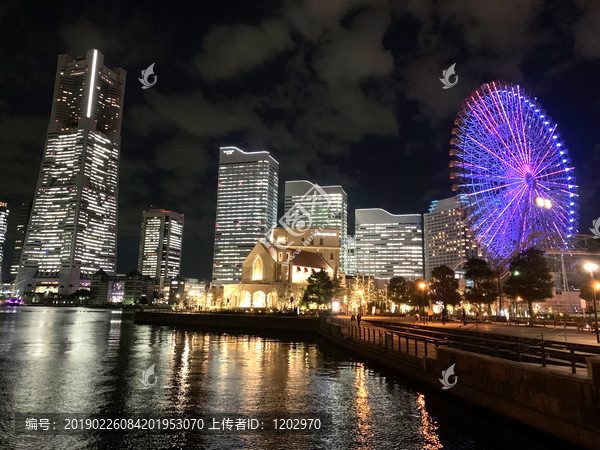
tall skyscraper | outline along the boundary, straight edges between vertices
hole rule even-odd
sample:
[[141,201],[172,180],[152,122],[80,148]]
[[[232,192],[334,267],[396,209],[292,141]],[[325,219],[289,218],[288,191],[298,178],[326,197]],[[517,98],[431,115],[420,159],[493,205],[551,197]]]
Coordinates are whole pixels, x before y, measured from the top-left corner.
[[346,265],[347,269],[346,274],[350,276],[356,275],[356,240],[355,236],[348,236],[347,243],[347,254]]
[[215,239],[212,282],[215,286],[240,282],[242,272],[242,264],[259,239],[267,237],[277,220],[278,173],[279,164],[267,151],[255,152],[246,152],[234,147],[222,147],[220,151],[215,232]]
[[156,209],[143,212],[138,265],[138,271],[143,275],[158,279],[163,278],[174,278],[180,274],[180,270],[182,250],[182,240],[184,220],[184,215],[175,212]]
[[28,225],[30,217],[32,204],[29,202],[22,204],[19,213],[17,227],[15,234],[15,239],[13,255],[10,271],[10,275],[13,280],[17,276],[20,263]]
[[4,250],[4,246],[8,225],[8,219],[9,213],[8,204],[5,202],[0,202],[0,285],[3,281],[2,276],[2,269]]
[[477,245],[461,213],[461,205],[457,196],[440,200],[432,201],[428,213],[424,214],[425,267],[426,271],[426,277],[430,279],[433,268],[444,264],[454,270],[459,263],[471,257],[476,257],[480,255]]
[[121,129],[126,72],[120,68],[112,69],[104,65],[104,56],[98,50],[89,50],[84,58],[77,59],[67,55],[59,55],[50,121],[47,131],[46,143],[20,265],[15,286],[15,294],[49,291],[67,294],[88,285],[92,274],[101,269],[112,275],[116,269],[118,182]]
[[[347,273],[347,248],[348,244],[347,221],[347,194],[340,185],[329,186],[318,186],[306,180],[285,181],[285,206],[284,222],[287,215],[293,215],[298,212],[298,216],[307,226],[333,228],[339,230],[341,252],[340,257],[340,268],[342,273]],[[302,216],[307,213],[311,216],[309,221]],[[288,226],[293,227],[298,225],[292,221]]]
[[384,279],[389,279],[395,276],[401,276],[412,280],[423,277],[423,240],[421,214],[395,215],[377,207],[372,209],[359,209],[355,210],[356,270],[357,275],[366,275]]

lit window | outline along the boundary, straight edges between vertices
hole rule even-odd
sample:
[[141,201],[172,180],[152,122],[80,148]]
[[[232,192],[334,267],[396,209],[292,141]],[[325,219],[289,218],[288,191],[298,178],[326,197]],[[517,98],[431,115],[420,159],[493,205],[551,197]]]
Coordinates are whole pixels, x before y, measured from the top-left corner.
[[256,258],[253,265],[253,269],[252,280],[262,280],[263,278],[263,262],[261,257],[260,255],[256,257]]

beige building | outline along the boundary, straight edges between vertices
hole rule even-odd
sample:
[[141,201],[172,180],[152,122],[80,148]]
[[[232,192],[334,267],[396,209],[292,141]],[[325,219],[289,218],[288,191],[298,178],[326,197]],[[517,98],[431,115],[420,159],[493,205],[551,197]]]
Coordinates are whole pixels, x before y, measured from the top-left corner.
[[[305,250],[300,247],[292,248],[279,247],[265,242],[258,242],[243,263],[241,283],[225,285],[223,294],[229,308],[279,308],[296,305],[302,291],[305,287],[308,278],[313,272],[324,270],[333,276],[334,270],[325,258],[331,256],[330,252],[324,252],[325,246],[325,239],[320,252]],[[335,253],[331,261],[336,262]],[[339,245],[337,262],[339,266]],[[322,238],[317,235],[318,243]]]
[[341,275],[341,258],[342,238],[338,229],[334,228],[311,227],[302,232],[298,230],[291,230],[287,228],[280,227],[273,229],[269,241],[271,242],[265,244],[276,252],[278,261],[285,261],[288,257],[288,253],[292,259],[300,251],[320,254],[327,263],[336,274]]

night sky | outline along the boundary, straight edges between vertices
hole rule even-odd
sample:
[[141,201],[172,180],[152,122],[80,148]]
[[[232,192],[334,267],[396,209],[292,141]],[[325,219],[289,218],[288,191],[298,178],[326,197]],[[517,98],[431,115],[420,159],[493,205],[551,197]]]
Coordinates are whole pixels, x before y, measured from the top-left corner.
[[[353,234],[355,208],[378,207],[397,213],[425,213],[431,200],[452,196],[448,153],[453,121],[465,97],[483,83],[499,79],[519,84],[536,97],[556,123],[574,164],[580,196],[580,232],[586,233],[600,213],[600,88],[600,3],[588,1],[424,1],[392,2],[359,0],[144,2],[35,2],[4,0],[0,6],[0,195],[12,209],[3,271],[8,276],[19,204],[33,198],[50,113],[58,53],[80,56],[93,47],[104,53],[106,65],[128,70],[122,132],[119,214],[118,273],[136,268],[142,210],[153,206],[185,213],[182,276],[211,279],[219,146],[234,145],[247,151],[268,150],[280,163],[280,215],[285,180],[306,179],[323,185],[341,184],[349,195],[349,234]],[[442,72],[455,62],[459,80],[452,89],[442,89]],[[158,78],[155,87],[143,90],[138,78],[151,63]]]

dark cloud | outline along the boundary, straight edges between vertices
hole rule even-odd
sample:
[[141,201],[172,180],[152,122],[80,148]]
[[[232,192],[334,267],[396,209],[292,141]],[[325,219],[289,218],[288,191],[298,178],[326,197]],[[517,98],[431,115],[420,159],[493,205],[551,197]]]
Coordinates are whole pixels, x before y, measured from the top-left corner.
[[590,58],[600,58],[600,8],[598,2],[580,1],[579,4],[582,10],[582,15],[579,21],[576,25],[574,29],[575,48],[583,57]]
[[256,67],[275,56],[279,53],[293,46],[293,42],[288,24],[283,20],[268,20],[257,26],[239,25],[215,27],[204,36],[203,43],[204,53],[196,57],[193,62],[203,76],[210,81],[238,76]]
[[34,191],[44,148],[44,139],[48,122],[47,118],[32,116],[23,116],[5,107],[0,107],[0,158],[2,169],[0,188],[0,197],[6,198],[20,202],[30,199]]

